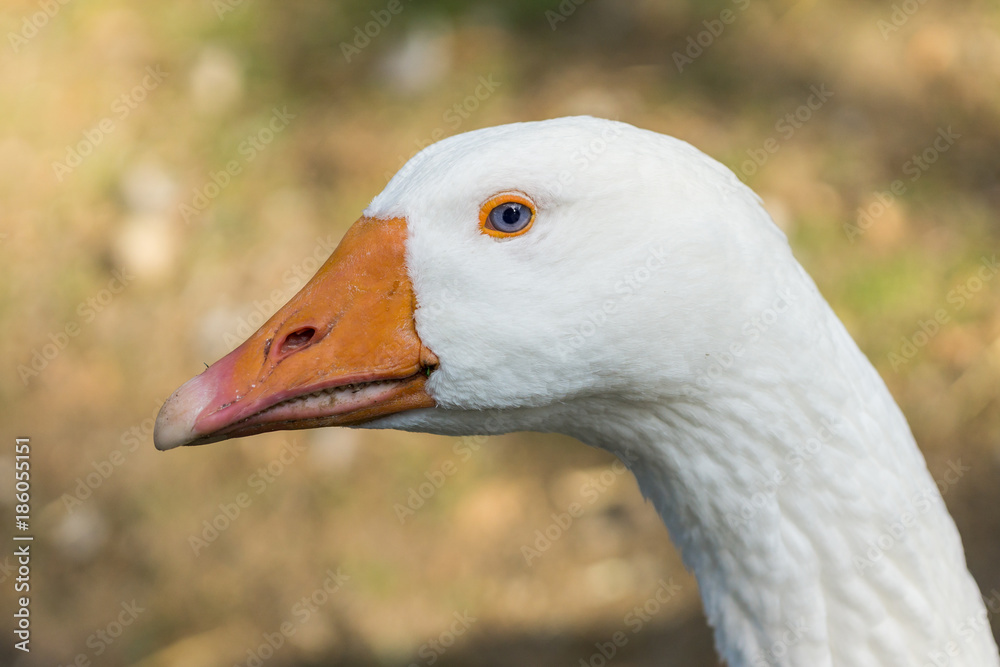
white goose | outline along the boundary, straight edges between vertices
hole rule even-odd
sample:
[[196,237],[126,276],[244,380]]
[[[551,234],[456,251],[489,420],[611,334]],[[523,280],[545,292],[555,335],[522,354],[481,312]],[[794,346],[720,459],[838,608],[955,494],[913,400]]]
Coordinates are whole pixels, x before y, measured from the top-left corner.
[[174,392],[158,416],[154,439],[158,449],[200,444],[272,430],[344,425],[461,435],[529,430],[565,433],[618,455],[633,471],[645,496],[653,502],[696,576],[719,652],[731,666],[997,666],[1000,662],[980,593],[967,568],[960,538],[903,416],[882,381],[792,255],[787,242],[755,197],[729,170],[682,141],[617,122],[579,117],[493,127],[456,136],[432,145],[410,160],[370,205],[314,279],[243,345]]

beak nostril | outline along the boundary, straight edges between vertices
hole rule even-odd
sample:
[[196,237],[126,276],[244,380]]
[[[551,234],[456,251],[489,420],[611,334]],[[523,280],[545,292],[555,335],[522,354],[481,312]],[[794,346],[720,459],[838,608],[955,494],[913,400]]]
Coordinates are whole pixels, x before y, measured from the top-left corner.
[[312,327],[304,327],[288,334],[281,343],[278,349],[278,355],[282,357],[306,346],[313,340],[316,334],[316,329]]

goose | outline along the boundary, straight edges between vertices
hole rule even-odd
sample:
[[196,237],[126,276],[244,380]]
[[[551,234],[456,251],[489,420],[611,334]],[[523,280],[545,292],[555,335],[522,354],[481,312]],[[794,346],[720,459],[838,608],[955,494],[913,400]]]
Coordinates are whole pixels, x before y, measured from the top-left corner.
[[615,121],[583,116],[483,128],[444,139],[413,156],[375,197],[316,275],[248,340],[171,395],[157,416],[153,444],[163,450],[276,430],[342,426],[464,435],[533,431],[562,433],[616,455],[632,471],[644,496],[655,506],[697,582],[719,655],[732,667],[765,665],[824,666],[1000,666],[983,598],[966,565],[961,539],[905,419],[881,379],[795,258],[757,196],[728,169],[681,140]]

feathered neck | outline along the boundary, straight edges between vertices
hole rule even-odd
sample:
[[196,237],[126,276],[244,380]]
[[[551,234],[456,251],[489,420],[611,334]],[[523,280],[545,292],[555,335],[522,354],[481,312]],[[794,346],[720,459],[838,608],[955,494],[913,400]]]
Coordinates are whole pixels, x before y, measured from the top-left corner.
[[[637,396],[613,402],[597,399],[561,429],[588,443],[611,451],[629,463],[645,496],[653,502],[699,583],[706,613],[716,633],[717,648],[731,667],[766,665],[839,665],[855,667],[934,664],[935,655],[946,656],[948,666],[995,666],[1000,663],[979,591],[967,569],[960,537],[902,415],[879,376],[809,281],[790,297],[803,300],[787,317],[802,318],[808,326],[779,326],[725,359],[712,360],[693,387],[656,394],[654,387],[637,388]],[[808,350],[796,358],[791,351]]]

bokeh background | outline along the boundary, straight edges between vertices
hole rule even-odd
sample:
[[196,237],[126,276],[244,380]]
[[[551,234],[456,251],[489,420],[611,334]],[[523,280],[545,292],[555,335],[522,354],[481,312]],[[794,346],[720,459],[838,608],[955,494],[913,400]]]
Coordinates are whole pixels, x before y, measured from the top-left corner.
[[[383,184],[418,148],[441,136],[501,123],[583,113],[615,118],[684,138],[726,164],[759,193],[806,267],[900,401],[936,478],[963,466],[944,496],[964,536],[970,566],[984,592],[1000,589],[1000,278],[973,279],[1000,238],[1000,9],[993,1],[517,0],[511,2],[184,0],[168,3],[115,0],[6,0],[0,14],[0,357],[2,536],[13,531],[13,437],[30,435],[33,445],[33,651],[27,656],[11,650],[11,614],[0,615],[0,663],[23,666],[72,664],[207,667],[222,665],[601,665],[596,645],[633,626],[664,581],[673,588],[610,663],[620,665],[717,665],[693,578],[685,572],[659,521],[630,478],[609,474],[612,458],[567,439],[535,433],[465,440],[397,433],[338,430],[268,435],[164,455],[151,446],[152,418],[175,387],[232,348],[301,285]],[[595,479],[607,484],[579,520],[529,565],[522,550]],[[12,557],[0,555],[0,600],[13,609]],[[416,511],[399,518],[411,492],[430,496]],[[942,308],[948,321],[923,338],[921,328]]]

